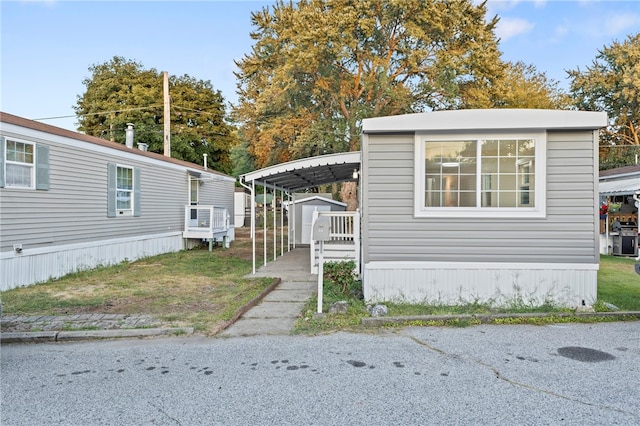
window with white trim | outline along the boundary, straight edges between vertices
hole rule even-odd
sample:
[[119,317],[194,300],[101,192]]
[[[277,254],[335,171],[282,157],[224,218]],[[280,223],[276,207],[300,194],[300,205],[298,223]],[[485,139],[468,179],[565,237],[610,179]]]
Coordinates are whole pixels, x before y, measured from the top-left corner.
[[35,188],[35,157],[34,153],[35,144],[10,140],[6,140],[5,179],[5,187]]
[[113,163],[108,163],[108,174],[107,178],[108,182],[107,201],[107,217],[126,216],[132,216],[137,217],[141,216],[141,173],[140,168],[121,165]]
[[116,172],[117,176],[116,183],[116,209],[119,214],[131,214],[133,210],[133,168],[129,167],[117,166]]
[[527,134],[499,134],[456,137],[452,135],[420,135],[416,137],[416,182],[415,215],[419,217],[440,216],[475,217],[479,216],[492,217],[537,217],[545,215],[544,182],[546,140],[544,132]]

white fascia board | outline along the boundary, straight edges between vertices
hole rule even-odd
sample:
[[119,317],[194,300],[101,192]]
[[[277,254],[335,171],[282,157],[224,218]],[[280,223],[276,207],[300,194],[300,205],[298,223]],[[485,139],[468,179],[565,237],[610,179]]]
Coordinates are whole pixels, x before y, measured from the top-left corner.
[[331,154],[296,160],[268,167],[241,175],[242,181],[248,182],[291,171],[314,167],[329,165],[349,163],[360,163],[360,151],[352,151],[354,152]]
[[362,125],[363,133],[390,132],[460,130],[537,129],[557,130],[562,129],[573,129],[594,130],[607,126],[607,114],[603,112],[556,110],[522,109],[472,109],[462,110],[439,111],[364,119]]

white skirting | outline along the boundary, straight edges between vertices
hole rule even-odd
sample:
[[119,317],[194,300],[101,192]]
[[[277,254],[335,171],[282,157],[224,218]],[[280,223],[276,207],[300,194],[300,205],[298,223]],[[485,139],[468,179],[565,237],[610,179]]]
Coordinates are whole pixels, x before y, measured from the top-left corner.
[[167,233],[123,238],[31,249],[25,248],[22,253],[18,254],[11,252],[0,254],[0,290],[6,290],[17,287],[43,282],[53,278],[58,278],[70,273],[102,266],[114,265],[126,261],[132,261],[142,258],[170,252],[177,252],[183,248],[182,232]]
[[575,307],[583,304],[592,305],[597,299],[597,264],[533,264],[438,262],[370,262],[364,265],[364,276],[363,283],[365,300],[369,303],[388,301],[395,302],[422,303],[452,305],[474,302],[489,303],[496,306],[509,306],[517,303],[537,306],[550,301],[561,306]]

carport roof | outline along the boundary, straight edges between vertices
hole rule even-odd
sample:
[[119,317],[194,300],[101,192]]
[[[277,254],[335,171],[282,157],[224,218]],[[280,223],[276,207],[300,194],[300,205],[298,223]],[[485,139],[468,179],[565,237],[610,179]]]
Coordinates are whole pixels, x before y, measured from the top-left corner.
[[353,176],[355,171],[360,171],[361,155],[360,151],[344,153],[331,154],[307,158],[288,162],[247,173],[240,176],[241,181],[248,183],[253,182],[258,185],[290,191],[294,191],[329,184],[355,180]]
[[640,175],[624,179],[605,181],[599,181],[599,192],[601,196],[614,195],[631,195],[640,190]]

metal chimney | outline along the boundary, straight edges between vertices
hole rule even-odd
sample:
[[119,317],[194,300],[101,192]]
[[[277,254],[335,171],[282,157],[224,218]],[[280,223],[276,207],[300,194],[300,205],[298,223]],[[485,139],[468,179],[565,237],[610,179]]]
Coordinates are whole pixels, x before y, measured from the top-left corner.
[[130,123],[127,123],[127,127],[125,130],[126,134],[125,145],[129,148],[133,148],[134,132],[134,124]]

